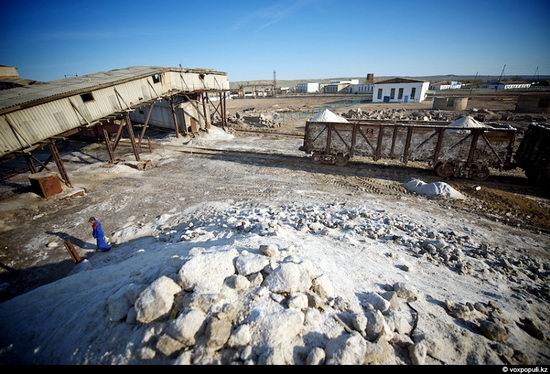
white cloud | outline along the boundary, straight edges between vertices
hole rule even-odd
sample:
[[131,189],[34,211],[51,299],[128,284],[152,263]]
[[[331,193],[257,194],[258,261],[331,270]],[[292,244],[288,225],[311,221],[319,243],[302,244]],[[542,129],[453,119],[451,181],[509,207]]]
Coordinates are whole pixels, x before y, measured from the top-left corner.
[[237,21],[232,28],[234,30],[238,30],[251,24],[252,23],[258,25],[257,30],[258,31],[265,29],[280,22],[293,14],[303,8],[319,0],[297,0],[295,1],[282,1],[274,5],[257,10],[246,15]]

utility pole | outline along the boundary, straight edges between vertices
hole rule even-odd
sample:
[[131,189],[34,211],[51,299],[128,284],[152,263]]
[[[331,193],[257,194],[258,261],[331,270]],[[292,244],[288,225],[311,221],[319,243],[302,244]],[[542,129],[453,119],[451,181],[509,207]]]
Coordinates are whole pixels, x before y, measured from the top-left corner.
[[535,73],[533,78],[534,82],[539,83],[540,81],[539,71],[539,67],[537,65]]
[[273,74],[273,97],[276,97],[277,93],[276,92],[277,83],[276,78],[276,72],[274,69]]

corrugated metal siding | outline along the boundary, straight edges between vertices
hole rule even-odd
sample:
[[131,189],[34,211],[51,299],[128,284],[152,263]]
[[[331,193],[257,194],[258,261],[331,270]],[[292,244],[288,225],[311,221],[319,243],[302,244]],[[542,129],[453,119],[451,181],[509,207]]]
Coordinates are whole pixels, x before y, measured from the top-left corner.
[[[138,69],[139,73],[151,73],[151,75],[100,89],[90,90],[94,97],[93,101],[84,102],[79,94],[54,100],[26,108],[13,111],[0,116],[0,156],[16,151],[46,139],[90,122],[92,123],[106,116],[125,109],[129,106],[135,106],[161,95],[174,91],[217,90],[230,88],[226,76],[222,73],[204,73],[204,80],[199,79],[199,73],[172,71],[161,72],[161,82],[153,83],[152,75],[160,70],[151,68]],[[112,74],[104,73],[94,74],[95,82],[100,84],[124,77],[130,77],[137,72],[123,69]],[[70,90],[76,87],[82,88],[90,87],[90,82],[83,81],[71,85]],[[18,141],[7,122],[6,117],[24,140]],[[58,94],[63,92],[57,81],[55,87],[48,92]],[[14,103],[17,96],[10,93],[11,98],[7,102]],[[0,108],[5,105],[5,96],[1,96]],[[29,97],[33,100],[41,95],[36,92]],[[72,107],[71,102],[78,108],[80,114]],[[118,93],[123,100],[117,99],[115,88]],[[18,98],[20,103],[24,102],[23,98]],[[161,122],[166,123],[164,116]],[[84,116],[86,120],[82,119],[80,115]],[[37,91],[43,93],[42,89]]]
[[[149,125],[165,128],[174,128],[172,116],[170,107],[168,101],[162,101],[155,104],[153,111],[149,120]],[[149,109],[146,107],[139,111],[135,111],[130,114],[131,120],[140,123],[144,123]]]
[[[182,120],[185,113],[185,121],[187,127],[191,126],[190,118],[196,118],[200,128],[206,128],[206,124],[204,118],[202,104],[201,102],[196,102],[197,107],[189,102],[187,102],[176,106],[176,114],[178,117],[178,124],[182,124]],[[164,100],[155,104],[154,108],[149,120],[149,125],[159,127],[172,129],[174,126],[170,107],[168,101],[164,101]],[[144,123],[148,112],[148,108],[144,108],[141,110],[132,112],[130,116],[133,122]],[[208,106],[206,107],[207,113],[207,119],[210,114]],[[199,112],[196,111],[198,107]]]

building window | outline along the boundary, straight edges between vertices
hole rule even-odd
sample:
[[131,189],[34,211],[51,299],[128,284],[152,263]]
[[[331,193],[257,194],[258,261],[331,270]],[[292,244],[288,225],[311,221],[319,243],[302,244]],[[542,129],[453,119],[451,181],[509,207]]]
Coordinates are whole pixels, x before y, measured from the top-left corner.
[[80,95],[83,102],[87,102],[94,101],[94,98],[92,93],[91,92],[89,93],[85,93]]
[[395,97],[395,88],[391,88],[390,95],[390,99],[394,99]]
[[380,88],[379,90],[378,88],[377,99],[381,100],[382,98],[382,91],[384,91]]
[[398,93],[398,100],[402,100],[403,98],[403,94],[404,88],[399,88]]
[[410,99],[413,100],[415,99],[416,89],[416,87],[413,87],[411,90]]
[[155,74],[152,76],[153,82],[154,83],[160,83],[161,81],[161,75],[159,74]]

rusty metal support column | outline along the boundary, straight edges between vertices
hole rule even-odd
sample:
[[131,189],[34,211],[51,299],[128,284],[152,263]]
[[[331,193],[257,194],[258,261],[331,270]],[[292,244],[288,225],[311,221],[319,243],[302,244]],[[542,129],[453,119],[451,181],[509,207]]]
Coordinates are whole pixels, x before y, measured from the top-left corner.
[[114,155],[110,139],[108,132],[105,128],[103,124],[102,123],[101,127],[106,146],[108,152],[109,158],[111,164],[114,163]]
[[390,159],[393,159],[394,157],[395,141],[396,143],[397,130],[398,130],[397,126],[394,125],[392,139],[390,154]]
[[136,161],[140,161],[140,157],[138,148],[136,144],[134,133],[129,113],[127,113],[126,118],[126,125],[130,140],[132,148]]
[[47,167],[47,164],[53,160],[53,156],[51,154],[48,158],[44,163],[40,161],[40,160],[31,155],[31,158],[37,162],[41,165],[40,169],[37,171],[40,172],[45,169],[49,171],[51,170]]
[[403,163],[406,164],[408,163],[409,156],[409,152],[412,136],[413,128],[410,126],[408,126],[406,139],[403,156]]
[[435,165],[439,158],[439,155],[441,150],[443,139],[444,129],[438,129],[438,136],[436,146],[432,163]]
[[473,164],[477,143],[478,139],[480,136],[480,130],[472,130],[472,139],[471,148],[470,146],[467,162],[467,166],[469,166]]
[[210,122],[207,116],[206,105],[205,101],[205,97],[206,93],[202,93],[201,96],[202,99],[203,115],[205,122],[205,128],[208,129],[210,128]]
[[227,118],[226,101],[226,96],[225,92],[222,92],[223,100],[223,126],[226,127],[227,127]]
[[330,154],[331,145],[332,137],[332,124],[328,123],[326,124],[327,132],[327,138],[325,154]]
[[[358,124],[353,124],[352,131],[352,135],[350,151],[350,158],[353,157],[355,148],[357,141],[357,136]],[[306,125],[307,127],[307,124]]]
[[122,131],[124,127],[124,124],[120,123],[117,132],[115,139],[113,144],[114,144],[112,148],[113,150],[113,152],[117,150],[116,149],[119,143],[121,137]]
[[223,111],[224,113],[223,104],[222,94],[221,91],[218,95],[219,99],[219,104],[221,124],[222,128],[225,127],[224,118]]
[[154,108],[155,102],[153,102],[149,108],[144,125],[139,137],[138,143],[140,151],[141,151],[141,144],[146,131],[148,127],[149,122],[152,112]]
[[170,97],[170,105],[173,121],[174,126],[176,134],[176,136],[178,139],[180,135],[179,132],[179,128],[177,118],[174,107],[173,101],[173,97]]
[[381,151],[383,136],[384,129],[382,125],[379,125],[379,129],[377,141],[377,147],[376,147],[374,159],[375,161],[380,159],[381,157]]
[[37,173],[37,171],[33,161],[31,155],[27,153],[24,154],[25,161],[30,172],[33,174]]
[[54,141],[50,140],[48,144],[50,152],[62,178],[64,182],[67,186],[72,187],[70,180],[63,163],[61,159],[60,155]]

